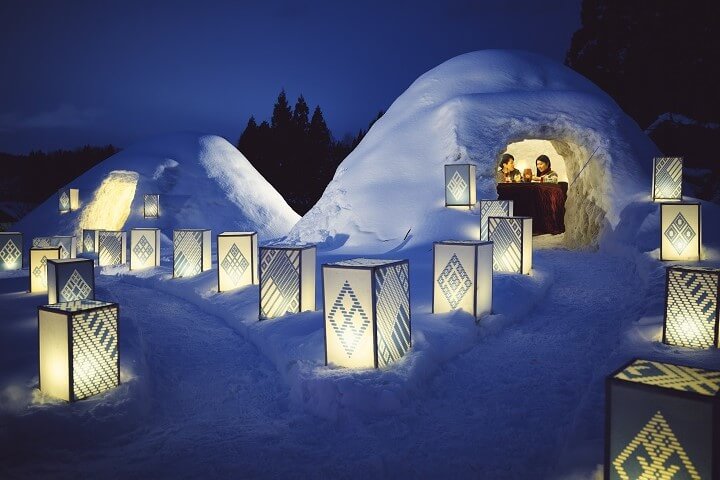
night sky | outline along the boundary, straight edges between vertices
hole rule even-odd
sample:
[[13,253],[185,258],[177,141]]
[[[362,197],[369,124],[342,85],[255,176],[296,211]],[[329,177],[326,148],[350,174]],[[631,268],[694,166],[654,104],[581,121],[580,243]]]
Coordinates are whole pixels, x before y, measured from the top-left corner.
[[319,103],[336,138],[365,127],[379,110],[384,110],[421,74],[455,55],[487,48],[529,49],[562,63],[573,33],[580,27],[580,0],[440,1],[376,1],[354,2],[322,1],[205,1],[39,1],[5,0],[0,7],[0,152],[23,153],[33,149],[73,148],[85,144],[113,144],[122,147],[148,136],[172,131],[187,130],[219,134],[235,143],[252,113],[259,120],[268,119],[279,90],[284,87],[292,104],[301,92],[312,108]]

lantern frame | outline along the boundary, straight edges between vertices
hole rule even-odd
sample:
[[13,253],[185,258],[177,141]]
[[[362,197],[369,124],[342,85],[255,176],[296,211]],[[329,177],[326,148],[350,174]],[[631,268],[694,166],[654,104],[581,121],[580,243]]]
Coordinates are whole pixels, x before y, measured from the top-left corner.
[[[258,274],[258,282],[259,286],[258,293],[259,297],[258,306],[258,318],[260,321],[283,317],[289,314],[296,314],[305,311],[314,311],[317,309],[316,300],[316,285],[317,247],[313,244],[292,245],[286,244],[278,244],[274,245],[259,246],[258,263],[259,263]],[[298,280],[298,306],[297,311],[289,311],[287,310],[279,315],[269,316],[263,315],[263,277],[264,277],[262,264],[264,252],[275,250],[285,252],[290,251],[299,251],[298,264],[296,269]]]
[[[7,263],[0,257],[0,271],[8,271],[21,270],[24,262],[24,238],[22,232],[0,232],[0,252],[6,248],[8,244],[12,242],[12,244],[19,253],[19,265],[15,268],[6,268]],[[15,237],[19,237],[19,245],[12,239]],[[6,237],[8,239],[3,242]]]
[[[444,164],[445,182],[444,181],[445,202],[445,207],[465,207],[472,209],[475,205],[477,201],[476,169],[476,165],[472,164]],[[464,175],[467,175],[467,191],[468,189],[467,201],[456,200],[449,197],[456,197],[449,189],[450,183],[456,174],[465,182]]]
[[[251,231],[249,232],[224,232],[220,233],[216,236],[217,256],[218,286],[218,292],[224,292],[250,285],[259,285],[259,264],[258,266],[259,255],[258,236],[257,232]],[[233,244],[236,244],[236,241],[230,239],[237,238],[247,239],[249,237],[250,244],[250,263],[249,268],[251,269],[250,278],[250,283],[242,284],[228,288],[223,288],[222,273],[222,262],[225,260],[220,258],[221,252],[221,241],[229,241]]]
[[[668,202],[660,203],[660,251],[659,260],[664,261],[700,261],[702,254],[702,205],[698,202]],[[694,236],[688,243],[682,253],[677,253],[677,249],[670,239],[666,235],[666,233],[675,220],[682,214],[681,210],[687,207],[697,207],[696,211],[697,219],[697,231]],[[673,218],[666,222],[664,215],[672,210],[677,210],[678,212]],[[687,249],[690,243],[694,241],[696,237],[697,241],[697,250],[693,249],[689,254]],[[692,229],[693,225],[683,217],[687,224],[688,228]],[[673,213],[668,213],[669,217]],[[664,249],[663,247],[668,242]]]

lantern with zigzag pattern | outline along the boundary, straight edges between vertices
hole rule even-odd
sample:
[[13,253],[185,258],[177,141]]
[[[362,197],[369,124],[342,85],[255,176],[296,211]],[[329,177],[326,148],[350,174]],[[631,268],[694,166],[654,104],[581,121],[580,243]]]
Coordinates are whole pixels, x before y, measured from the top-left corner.
[[445,165],[445,205],[449,207],[457,206],[471,208],[475,206],[477,193],[476,184],[476,169],[475,165],[469,164],[454,164],[450,165]]
[[312,245],[272,245],[259,248],[260,273],[259,278],[259,319],[263,320],[282,316],[288,313],[297,313],[302,311],[315,310],[315,291],[316,247]]
[[217,236],[218,280],[218,291],[223,292],[247,285],[258,284],[258,237],[256,232],[223,232]]
[[493,253],[493,242],[464,241],[444,241],[433,243],[433,277],[434,281],[432,313],[444,313],[458,309],[466,311],[472,314],[477,318],[486,313],[490,313],[492,309]]
[[0,232],[0,271],[13,270],[19,270],[22,268],[23,260],[23,235],[19,232]]

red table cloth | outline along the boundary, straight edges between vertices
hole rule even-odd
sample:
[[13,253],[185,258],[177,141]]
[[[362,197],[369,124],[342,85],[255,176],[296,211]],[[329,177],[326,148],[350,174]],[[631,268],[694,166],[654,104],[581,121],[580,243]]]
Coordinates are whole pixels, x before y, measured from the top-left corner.
[[496,186],[499,200],[514,200],[513,210],[514,216],[528,216],[533,218],[533,234],[559,234],[565,231],[564,219],[566,194],[564,190],[559,184],[537,183],[501,183]]

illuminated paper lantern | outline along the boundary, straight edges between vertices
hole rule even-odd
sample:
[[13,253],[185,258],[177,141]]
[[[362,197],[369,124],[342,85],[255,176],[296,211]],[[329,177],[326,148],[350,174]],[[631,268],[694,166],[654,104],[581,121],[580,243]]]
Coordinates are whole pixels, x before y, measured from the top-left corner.
[[532,266],[532,217],[494,217],[490,216],[488,220],[488,228],[489,240],[493,242],[493,271],[514,273],[529,274]]
[[513,216],[513,200],[479,200],[480,212],[480,241],[489,241],[488,230],[488,218],[491,216],[502,217]]
[[700,250],[702,245],[701,226],[701,205],[697,203],[664,203],[660,205],[661,219],[661,229],[660,260],[699,261],[701,256]]
[[720,347],[720,326],[718,305],[720,301],[720,269],[695,268],[676,266],[667,268],[666,277],[666,296],[663,335],[663,342],[667,344],[686,347],[706,349],[713,347]]
[[33,240],[33,247],[44,248],[56,246],[61,248],[61,258],[65,259],[68,258],[77,258],[77,240],[75,236],[51,236],[49,237],[35,237]]
[[23,260],[23,237],[22,233],[16,232],[0,232],[0,271],[15,270],[19,270],[22,268]]
[[48,303],[51,304],[81,300],[91,299],[95,299],[95,288],[94,263],[92,259],[50,259],[46,260],[47,272]]
[[606,418],[605,479],[720,479],[720,463],[717,456],[720,451],[720,372],[645,360],[634,360],[608,378],[606,384]]
[[672,201],[682,201],[682,180],[683,158],[679,157],[657,157],[653,159],[653,172],[652,193],[653,201],[659,202]]
[[130,231],[130,270],[137,270],[159,266],[160,264],[160,229],[156,228],[137,228]]
[[492,305],[493,242],[463,241],[443,241],[434,243],[433,248],[434,281],[432,313],[444,313],[458,309],[468,311],[477,318],[486,313],[491,313]]
[[29,292],[33,293],[42,292],[48,292],[47,260],[57,260],[61,258],[61,251],[60,247],[33,247],[30,249],[29,262],[29,281],[30,283]]
[[65,213],[79,209],[79,190],[72,188],[66,188],[58,192],[59,204],[59,210],[61,213]]
[[127,261],[127,234],[123,231],[113,231],[101,230],[98,235],[98,254],[99,266],[113,266],[125,264]]
[[386,366],[402,358],[411,346],[411,326],[409,288],[409,260],[384,260],[357,258],[323,265],[323,297],[325,332],[326,363],[351,368],[376,368]]
[[143,210],[144,214],[144,218],[159,218],[160,215],[159,194],[144,194],[144,208]]
[[275,318],[290,313],[297,313],[301,311],[316,310],[315,293],[316,249],[315,245],[274,245],[259,248],[259,257],[260,269],[259,282],[260,286],[259,315],[260,320]]
[[218,280],[218,292],[231,290],[245,285],[258,284],[258,237],[256,232],[223,232],[217,236]]
[[93,300],[82,300],[38,307],[39,371],[39,388],[44,394],[68,401],[80,400],[103,392],[119,385],[120,381],[118,334],[119,304]]
[[174,230],[173,235],[174,252],[173,259],[173,278],[186,277],[191,277],[207,270],[211,269],[211,231],[203,229],[183,229],[181,230]]
[[472,208],[476,202],[476,169],[475,165],[469,164],[454,164],[450,165],[445,165],[445,206],[459,206]]
[[82,251],[86,253],[97,253],[99,246],[99,234],[100,230],[94,229],[83,229],[82,240],[81,244],[82,246]]

